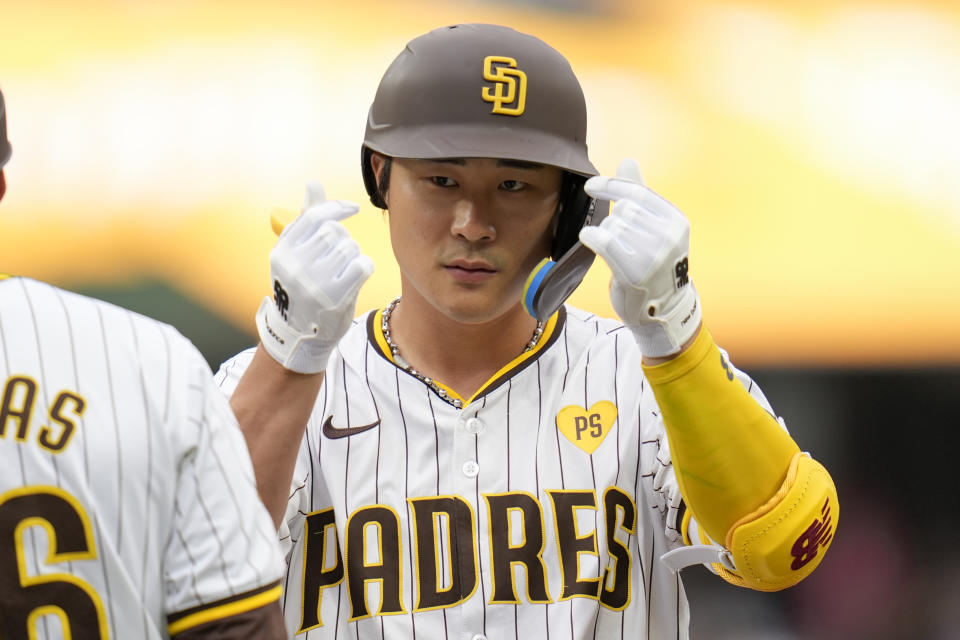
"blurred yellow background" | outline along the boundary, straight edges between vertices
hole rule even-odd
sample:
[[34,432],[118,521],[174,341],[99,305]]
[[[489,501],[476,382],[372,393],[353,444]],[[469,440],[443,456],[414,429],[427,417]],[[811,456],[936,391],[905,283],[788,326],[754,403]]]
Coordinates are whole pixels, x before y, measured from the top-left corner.
[[[535,34],[565,53],[581,80],[588,101],[590,155],[602,172],[613,172],[621,157],[637,157],[649,185],[679,206],[692,221],[692,273],[702,296],[707,324],[741,365],[910,365],[960,362],[960,18],[958,4],[947,2],[732,2],[728,1],[567,3],[566,11],[525,3],[465,1],[225,2],[87,0],[83,2],[0,0],[0,85],[6,97],[13,158],[7,168],[8,193],[0,212],[0,270],[74,287],[96,283],[133,283],[143,278],[164,280],[250,334],[254,309],[269,289],[270,208],[297,208],[306,179],[323,180],[330,196],[364,203],[347,224],[378,269],[361,294],[357,312],[384,304],[399,291],[383,215],[366,201],[359,172],[359,151],[367,110],[382,72],[407,41],[432,28],[456,22],[498,22]],[[612,316],[606,292],[609,271],[597,264],[571,301],[579,306]]]
[[[582,81],[588,103],[590,156],[601,171],[613,172],[621,157],[637,157],[648,184],[679,206],[692,221],[691,270],[702,297],[706,322],[737,364],[751,372],[803,448],[825,463],[836,481],[845,515],[829,557],[810,579],[777,595],[737,589],[694,567],[682,573],[691,604],[691,637],[701,640],[938,640],[957,637],[960,557],[954,534],[960,524],[955,487],[960,344],[960,3],[943,0],[685,0],[354,0],[350,2],[273,0],[0,0],[0,87],[6,96],[13,157],[7,167],[8,193],[0,207],[0,269],[98,295],[171,322],[197,343],[213,366],[255,340],[253,313],[269,290],[270,212],[276,206],[297,210],[307,179],[323,180],[329,196],[363,203],[347,225],[378,268],[359,296],[358,313],[387,303],[399,290],[383,214],[366,201],[359,169],[360,146],[368,107],[383,71],[407,41],[433,28],[457,22],[496,22],[535,34],[565,53]],[[601,314],[613,315],[607,296],[608,269],[597,263],[571,301]]]

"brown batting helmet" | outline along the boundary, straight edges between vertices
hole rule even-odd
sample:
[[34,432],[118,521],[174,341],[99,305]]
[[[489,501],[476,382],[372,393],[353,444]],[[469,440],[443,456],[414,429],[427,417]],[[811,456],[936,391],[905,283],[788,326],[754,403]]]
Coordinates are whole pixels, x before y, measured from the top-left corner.
[[582,89],[567,60],[542,40],[501,25],[461,24],[436,29],[409,42],[385,72],[369,111],[361,157],[364,184],[374,206],[386,208],[370,160],[373,151],[389,157],[426,159],[455,158],[488,158],[520,160],[554,166],[564,170],[557,231],[550,252],[556,261],[530,278],[547,286],[546,292],[536,286],[525,294],[527,309],[537,317],[552,313],[580,283],[595,255],[577,242],[579,230],[586,224],[597,224],[607,213],[609,202],[596,202],[582,190],[586,178],[598,174],[588,155],[586,141],[586,108]]

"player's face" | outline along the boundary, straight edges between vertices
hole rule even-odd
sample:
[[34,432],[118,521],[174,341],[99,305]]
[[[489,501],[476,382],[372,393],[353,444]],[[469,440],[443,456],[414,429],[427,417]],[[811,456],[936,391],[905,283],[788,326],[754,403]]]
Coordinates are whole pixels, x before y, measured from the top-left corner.
[[387,195],[392,245],[401,273],[405,300],[412,294],[426,301],[439,311],[460,322],[477,323],[496,318],[509,311],[517,312],[524,283],[530,272],[548,253],[554,229],[562,172],[557,168],[508,160],[482,159],[422,160],[393,159]]

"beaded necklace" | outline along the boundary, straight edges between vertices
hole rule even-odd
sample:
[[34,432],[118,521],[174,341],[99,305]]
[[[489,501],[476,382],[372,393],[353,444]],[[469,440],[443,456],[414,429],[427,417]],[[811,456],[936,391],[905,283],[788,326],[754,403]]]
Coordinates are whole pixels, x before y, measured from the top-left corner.
[[[451,397],[444,388],[431,378],[425,376],[415,369],[400,355],[399,348],[391,339],[390,326],[390,318],[401,298],[399,296],[387,306],[382,315],[382,331],[395,363],[404,370],[418,379],[429,387],[443,400],[458,409],[462,408],[463,402],[458,398]],[[522,353],[529,351],[536,346],[542,336],[544,323],[539,320],[530,340],[525,347]]]

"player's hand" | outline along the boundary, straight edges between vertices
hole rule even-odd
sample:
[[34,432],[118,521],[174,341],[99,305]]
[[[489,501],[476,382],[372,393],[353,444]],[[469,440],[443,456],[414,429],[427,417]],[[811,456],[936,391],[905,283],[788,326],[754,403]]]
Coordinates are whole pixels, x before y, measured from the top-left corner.
[[322,184],[309,181],[302,214],[285,226],[270,256],[274,296],[265,298],[257,314],[257,325],[262,344],[268,353],[285,368],[300,373],[317,373],[324,370],[330,353],[352,323],[358,291],[374,270],[373,261],[362,253],[340,221],[358,212],[359,206],[353,202],[326,199]]
[[636,161],[628,159],[620,163],[616,177],[597,176],[589,179],[583,188],[592,197],[616,202],[609,216],[598,225],[584,227],[579,234],[581,242],[603,258],[613,273],[610,292],[613,307],[621,319],[633,332],[644,355],[650,357],[669,356],[680,351],[685,342],[694,336],[701,321],[700,303],[695,289],[688,276],[689,222],[677,208],[644,185]]

